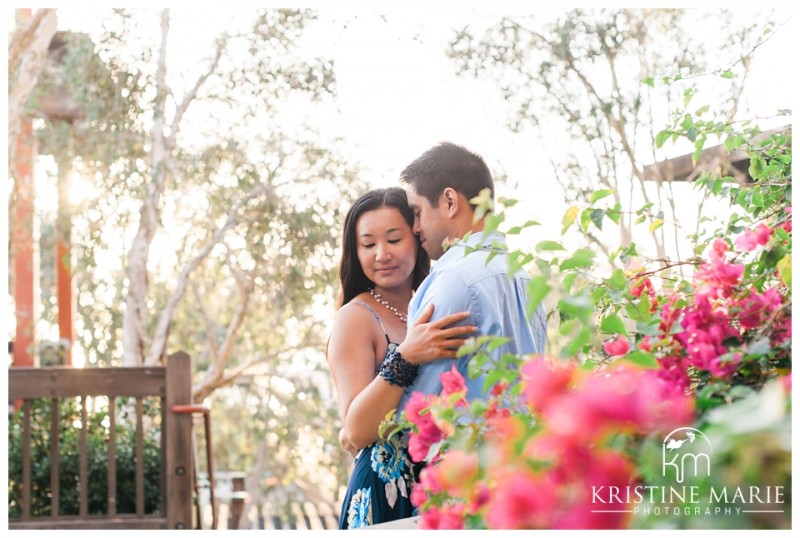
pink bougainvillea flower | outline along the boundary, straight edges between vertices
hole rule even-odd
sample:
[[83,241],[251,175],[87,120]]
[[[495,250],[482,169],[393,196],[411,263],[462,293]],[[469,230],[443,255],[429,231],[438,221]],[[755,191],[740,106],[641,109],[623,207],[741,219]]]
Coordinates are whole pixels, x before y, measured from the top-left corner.
[[743,251],[748,252],[766,244],[769,240],[774,231],[774,230],[763,223],[759,223],[757,227],[753,230],[745,230],[743,234],[739,236],[735,239],[736,246]]
[[455,530],[464,528],[464,507],[463,503],[455,503],[457,504],[448,505],[441,507],[432,507],[422,514],[419,525],[419,529],[446,529]]
[[487,521],[490,527],[496,529],[543,529],[552,527],[552,519],[559,504],[559,499],[555,485],[551,481],[534,476],[527,472],[522,471],[499,478],[493,495],[487,506]]
[[405,408],[405,412],[408,419],[413,423],[418,425],[426,420],[424,414],[420,413],[429,407],[430,403],[429,399],[421,392],[414,392],[409,399]]
[[792,217],[791,219],[792,211],[792,206],[787,206],[789,207],[784,208],[784,212],[789,215],[789,219],[778,225],[781,228],[788,233],[792,233]]
[[487,485],[481,482],[478,482],[471,488],[466,511],[470,513],[477,513],[483,506],[487,504],[491,497],[491,492]]
[[466,397],[467,388],[463,377],[453,365],[450,371],[444,372],[440,375],[440,380],[442,384],[442,390],[441,394],[444,396],[450,396],[456,394],[460,394],[461,396],[457,405],[466,405],[465,395]]
[[630,346],[628,340],[623,336],[621,335],[616,338],[603,344],[603,348],[606,353],[610,356],[617,356],[624,355],[629,352]]
[[641,298],[642,294],[646,291],[650,304],[650,312],[651,314],[655,312],[658,306],[658,300],[652,282],[649,277],[638,277],[631,283],[631,293],[634,297]]
[[717,258],[708,263],[701,264],[698,268],[695,275],[696,280],[706,285],[698,287],[701,292],[705,288],[710,288],[717,291],[717,295],[724,295],[730,292],[732,288],[740,283],[744,270],[744,266],[739,264],[730,264],[725,262],[724,259]]
[[[612,490],[621,491],[632,482],[633,469],[629,460],[621,454],[611,451],[588,451],[584,454],[583,463],[579,472],[574,477],[570,477],[569,482],[579,481],[580,485],[574,488],[574,496],[565,511],[560,514],[554,523],[553,529],[624,529],[631,516],[628,506],[624,501],[624,496],[615,496],[607,493]],[[594,494],[599,491],[599,496]]]
[[410,496],[410,500],[413,506],[418,508],[424,504],[428,499],[428,495],[424,487],[420,483],[416,483],[413,487]]
[[474,453],[469,454],[462,451],[453,449],[445,453],[437,464],[438,470],[438,478],[442,488],[452,496],[466,497],[466,494],[470,489],[478,474],[478,455]]
[[441,441],[444,437],[443,433],[431,420],[422,426],[418,425],[419,432],[412,432],[409,436],[409,454],[414,462],[420,462],[425,460],[428,456],[432,445]]
[[657,370],[644,369],[624,365],[613,368],[606,372],[593,375],[589,378],[581,389],[582,403],[593,410],[595,417],[593,422],[598,430],[618,431],[622,427],[632,428],[637,431],[668,430],[693,420],[693,411],[692,400],[679,391],[673,389],[662,381]]
[[505,393],[508,388],[509,384],[506,382],[499,382],[493,386],[490,392],[490,396],[499,396]]
[[712,249],[710,253],[710,258],[713,260],[724,260],[725,253],[729,250],[727,242],[724,239],[718,238],[713,241],[712,245]]
[[522,366],[522,374],[524,386],[524,400],[535,409],[542,412],[550,399],[566,390],[573,376],[573,368],[569,365],[557,361],[540,358],[536,358],[529,361]]
[[790,371],[788,374],[780,378],[782,385],[787,395],[791,395],[792,391],[792,376]]
[[755,328],[763,323],[776,309],[780,308],[782,301],[782,297],[779,291],[774,288],[769,288],[762,294],[754,292],[743,299],[739,301],[738,305],[741,310],[739,317],[739,321],[742,328],[746,330]]
[[409,435],[409,454],[414,462],[422,462],[428,455],[431,446],[443,439],[444,434],[440,428],[436,425],[430,412],[423,413],[423,410],[428,409],[430,405],[430,401],[421,392],[414,392],[410,398],[406,406],[405,411],[407,418],[416,426],[417,430]]
[[555,435],[562,438],[564,442],[580,444],[592,442],[595,438],[597,427],[601,424],[597,423],[595,410],[589,407],[580,395],[566,393],[554,398],[543,413],[543,417],[550,431]]

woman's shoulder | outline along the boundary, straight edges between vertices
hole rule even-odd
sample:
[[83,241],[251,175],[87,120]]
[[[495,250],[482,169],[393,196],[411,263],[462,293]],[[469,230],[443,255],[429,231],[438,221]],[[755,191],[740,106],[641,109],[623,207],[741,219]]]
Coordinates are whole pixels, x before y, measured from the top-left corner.
[[372,353],[379,340],[384,337],[371,312],[363,306],[352,301],[339,308],[335,316],[327,350],[328,354],[339,354],[345,351],[348,356],[358,349],[368,350]]
[[339,327],[348,327],[352,325],[363,327],[364,322],[371,319],[373,315],[364,299],[368,294],[364,293],[357,296],[349,302],[338,309],[334,319],[334,331]]

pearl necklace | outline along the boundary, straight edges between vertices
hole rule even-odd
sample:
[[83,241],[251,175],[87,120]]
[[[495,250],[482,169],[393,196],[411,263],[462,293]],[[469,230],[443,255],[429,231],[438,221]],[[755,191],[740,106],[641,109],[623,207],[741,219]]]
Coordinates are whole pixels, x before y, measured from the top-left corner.
[[370,294],[377,302],[385,307],[397,316],[402,322],[407,323],[407,314],[402,312],[388,302],[375,288],[371,288],[369,291]]

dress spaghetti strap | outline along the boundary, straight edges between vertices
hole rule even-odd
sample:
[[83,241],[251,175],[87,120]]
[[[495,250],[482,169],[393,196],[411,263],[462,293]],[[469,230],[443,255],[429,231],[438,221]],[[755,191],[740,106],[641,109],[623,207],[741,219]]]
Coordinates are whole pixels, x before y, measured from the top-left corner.
[[370,306],[365,303],[361,301],[354,300],[351,302],[361,305],[370,311],[377,321],[383,332],[386,339],[387,344],[391,344],[391,342],[387,332],[378,314]]

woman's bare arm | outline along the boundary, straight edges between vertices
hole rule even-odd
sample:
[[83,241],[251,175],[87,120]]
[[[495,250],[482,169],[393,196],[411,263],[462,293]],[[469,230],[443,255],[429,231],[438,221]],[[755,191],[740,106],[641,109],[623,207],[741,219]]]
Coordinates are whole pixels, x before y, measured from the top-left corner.
[[[343,312],[344,307],[337,316],[328,350],[328,359],[339,394],[339,410],[344,425],[339,440],[345,448],[352,452],[369,445],[378,438],[378,428],[388,413],[396,408],[404,392],[403,388],[389,383],[384,379],[374,374],[375,365],[374,346],[372,340],[366,345],[362,340],[367,340],[368,332],[364,330],[364,318],[353,312]],[[434,322],[428,323],[433,311],[432,305],[423,312],[409,332],[405,340],[398,348],[405,359],[414,364],[421,364],[443,358],[454,358],[466,335],[474,332],[477,328],[470,326],[447,327],[470,316],[468,312],[452,314]],[[363,334],[364,338],[356,337]]]

